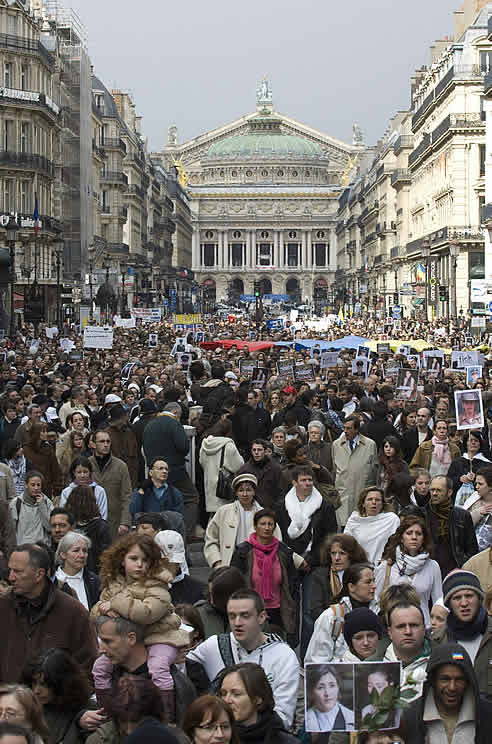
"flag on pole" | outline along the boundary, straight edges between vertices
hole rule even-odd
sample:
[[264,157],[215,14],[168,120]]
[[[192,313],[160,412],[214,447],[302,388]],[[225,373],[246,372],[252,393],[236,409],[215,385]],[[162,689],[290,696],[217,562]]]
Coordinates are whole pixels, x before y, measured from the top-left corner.
[[36,192],[35,194],[35,201],[33,217],[34,221],[34,227],[35,235],[39,234],[38,233],[39,225],[39,213],[38,196]]
[[425,281],[425,273],[426,275],[425,267],[420,263],[418,263],[416,267],[416,281],[420,283]]
[[344,315],[342,307],[340,307],[338,315],[339,320],[343,323],[344,321]]

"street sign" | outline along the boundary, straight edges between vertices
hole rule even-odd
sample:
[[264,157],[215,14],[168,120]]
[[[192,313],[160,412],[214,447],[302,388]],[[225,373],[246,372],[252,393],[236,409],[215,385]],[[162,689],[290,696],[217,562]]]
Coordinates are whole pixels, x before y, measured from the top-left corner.
[[399,319],[401,316],[401,307],[398,305],[393,305],[392,312],[393,318],[395,319]]

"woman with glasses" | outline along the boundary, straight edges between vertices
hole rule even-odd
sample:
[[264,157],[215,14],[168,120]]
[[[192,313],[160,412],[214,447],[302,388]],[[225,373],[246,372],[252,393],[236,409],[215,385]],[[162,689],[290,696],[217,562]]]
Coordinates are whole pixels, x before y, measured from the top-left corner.
[[[247,540],[254,531],[254,514],[263,508],[255,499],[257,484],[257,477],[247,472],[236,476],[232,482],[232,486],[235,497],[233,502],[220,507],[216,512],[208,524],[205,536],[204,554],[209,567],[229,566],[236,546]],[[280,529],[276,525],[273,536],[280,540],[282,539]]]
[[41,744],[48,734],[48,729],[45,721],[43,715],[42,707],[34,695],[31,689],[23,685],[17,684],[2,684],[0,687],[0,721],[7,721],[21,725],[32,733],[34,737],[35,744]]
[[274,700],[271,687],[263,668],[257,664],[249,663],[243,663],[230,666],[223,673],[220,689],[220,697],[232,710],[237,729],[239,744],[294,744],[299,740],[287,732],[282,721],[274,709]]
[[192,744],[239,744],[239,740],[235,731],[234,717],[231,709],[222,699],[209,695],[204,695],[193,702],[187,710],[182,727]]

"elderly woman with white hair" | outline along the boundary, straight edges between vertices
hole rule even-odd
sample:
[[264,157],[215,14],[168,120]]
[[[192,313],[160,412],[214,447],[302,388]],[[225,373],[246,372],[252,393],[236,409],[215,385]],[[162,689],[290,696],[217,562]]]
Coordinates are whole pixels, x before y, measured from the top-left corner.
[[55,557],[57,568],[55,577],[61,587],[64,584],[68,585],[77,599],[89,610],[99,601],[100,591],[100,581],[98,575],[86,569],[89,550],[91,543],[90,539],[84,535],[74,531],[68,531],[59,542]]
[[307,426],[308,434],[308,441],[306,449],[306,454],[316,471],[316,466],[320,466],[324,467],[331,473],[333,472],[332,451],[332,447],[331,442],[324,441],[324,437],[326,432],[326,427],[320,420],[311,420]]

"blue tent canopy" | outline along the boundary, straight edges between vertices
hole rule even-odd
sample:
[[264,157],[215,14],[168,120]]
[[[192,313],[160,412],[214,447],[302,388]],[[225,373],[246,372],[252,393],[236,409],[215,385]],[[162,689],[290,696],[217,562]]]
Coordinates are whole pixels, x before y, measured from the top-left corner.
[[[310,349],[316,346],[323,350],[353,349],[357,349],[358,346],[368,344],[370,340],[362,337],[350,335],[333,341],[329,341],[317,339],[297,339],[295,342],[295,350],[298,351],[306,349]],[[277,346],[284,346],[292,347],[294,343],[293,341],[282,341],[274,343]]]

